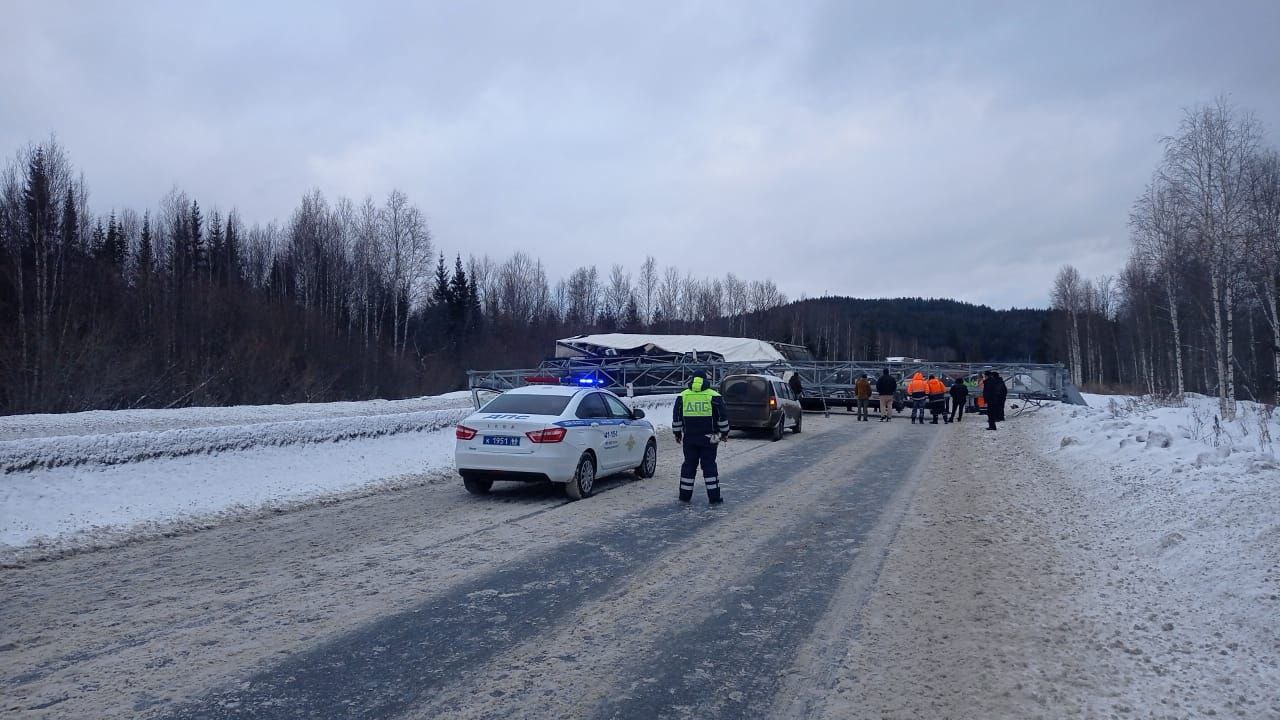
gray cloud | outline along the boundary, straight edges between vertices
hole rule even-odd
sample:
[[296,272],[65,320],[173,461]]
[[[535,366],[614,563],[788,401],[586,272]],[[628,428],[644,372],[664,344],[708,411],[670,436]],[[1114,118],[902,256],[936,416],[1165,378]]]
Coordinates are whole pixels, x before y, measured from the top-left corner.
[[887,3],[437,3],[7,3],[0,27],[0,148],[15,149],[54,130],[87,175],[95,209],[153,204],[176,183],[208,205],[235,206],[250,220],[284,219],[308,187],[358,197],[400,187],[427,212],[442,250],[500,256],[524,248],[541,256],[554,276],[586,263],[639,265],[645,254],[701,272],[774,278],[788,293],[951,296],[998,306],[1045,304],[1051,275],[1066,261],[1090,275],[1119,270],[1127,252],[1126,213],[1159,159],[1158,137],[1175,130],[1181,108],[1225,93],[1273,129],[1280,123],[1280,54],[1273,49],[1280,3],[921,4],[908,10]]

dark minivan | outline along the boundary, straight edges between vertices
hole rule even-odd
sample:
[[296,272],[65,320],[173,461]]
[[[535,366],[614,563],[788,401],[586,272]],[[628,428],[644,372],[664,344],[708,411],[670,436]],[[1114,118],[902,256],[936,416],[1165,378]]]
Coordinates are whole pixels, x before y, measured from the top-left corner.
[[719,391],[723,398],[727,409],[731,428],[743,430],[770,430],[773,440],[780,440],[787,426],[797,433],[801,433],[803,416],[801,406],[786,383],[776,376],[763,374],[728,375],[720,384]]

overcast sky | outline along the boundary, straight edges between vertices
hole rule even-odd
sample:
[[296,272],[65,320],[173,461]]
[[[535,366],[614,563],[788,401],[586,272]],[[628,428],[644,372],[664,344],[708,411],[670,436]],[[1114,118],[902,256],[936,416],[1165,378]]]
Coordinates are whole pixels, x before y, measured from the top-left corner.
[[1126,213],[1159,161],[1159,138],[1176,130],[1182,108],[1223,95],[1256,114],[1274,146],[1280,126],[1280,2],[1011,3],[697,2],[209,2],[74,2],[0,1],[0,150],[7,156],[54,131],[87,177],[93,210],[153,207],[176,184],[208,207],[236,207],[248,221],[286,220],[307,188],[358,198],[400,188],[427,213],[438,247],[448,253],[506,255],[521,248],[542,257],[553,279],[582,264],[639,266],[645,255],[703,273],[774,279],[788,295],[948,296],[998,307],[1043,305],[1058,266],[1071,262],[1088,276],[1119,271],[1128,252]]

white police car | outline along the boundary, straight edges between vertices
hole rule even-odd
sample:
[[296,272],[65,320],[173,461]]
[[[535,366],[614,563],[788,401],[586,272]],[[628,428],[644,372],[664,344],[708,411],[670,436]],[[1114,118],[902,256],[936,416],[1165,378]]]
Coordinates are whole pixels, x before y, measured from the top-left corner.
[[615,394],[603,389],[554,386],[527,386],[503,393],[463,420],[456,428],[456,466],[467,490],[474,494],[488,494],[494,480],[545,481],[564,484],[566,495],[575,500],[591,495],[596,478],[629,470],[646,479],[656,472],[657,448],[654,429],[641,410],[630,410]]

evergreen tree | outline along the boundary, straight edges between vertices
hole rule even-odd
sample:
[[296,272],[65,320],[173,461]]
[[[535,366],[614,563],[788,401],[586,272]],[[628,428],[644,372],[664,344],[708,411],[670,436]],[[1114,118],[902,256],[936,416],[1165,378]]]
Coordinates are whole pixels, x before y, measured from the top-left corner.
[[63,207],[60,231],[60,235],[64,248],[72,252],[76,251],[79,246],[79,219],[73,191],[68,187],[63,202]]
[[467,331],[472,334],[478,334],[482,331],[484,323],[483,313],[478,291],[477,283],[473,280],[468,283],[466,304],[467,310],[466,314],[467,320]]
[[633,295],[629,300],[627,304],[623,321],[625,332],[638,332],[643,329],[643,324],[640,317],[638,301]]
[[222,265],[224,282],[231,285],[238,285],[241,280],[240,255],[240,243],[237,227],[238,223],[235,211],[231,210],[227,218],[225,240],[223,247]]
[[124,231],[117,221],[113,210],[109,218],[104,243],[100,256],[107,264],[117,272],[123,267],[127,252]]
[[103,227],[100,219],[98,219],[90,237],[90,251],[94,257],[106,263],[108,250],[106,234]]
[[135,257],[136,274],[141,278],[148,278],[152,273],[155,260],[153,242],[148,211],[144,213],[142,228],[138,246]]
[[220,215],[215,208],[209,219],[209,226],[206,243],[208,260],[207,267],[208,276],[215,282],[225,285],[225,269],[223,265],[225,249],[223,230]]
[[431,305],[436,308],[442,310],[447,309],[451,302],[449,277],[447,272],[443,252],[439,256],[433,284],[431,298]]
[[456,258],[454,272],[450,283],[449,302],[449,310],[451,335],[455,337],[464,334],[467,324],[468,299],[469,295],[469,284],[459,254]]
[[207,268],[208,258],[203,235],[203,218],[197,201],[193,200],[187,229],[187,237],[189,245],[189,251],[188,255],[190,264],[189,273],[194,276],[201,274]]

